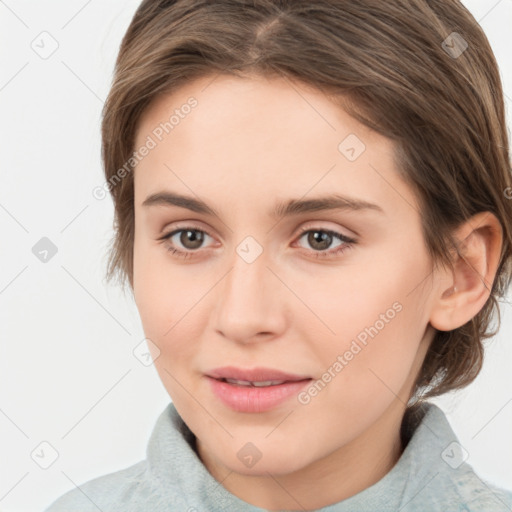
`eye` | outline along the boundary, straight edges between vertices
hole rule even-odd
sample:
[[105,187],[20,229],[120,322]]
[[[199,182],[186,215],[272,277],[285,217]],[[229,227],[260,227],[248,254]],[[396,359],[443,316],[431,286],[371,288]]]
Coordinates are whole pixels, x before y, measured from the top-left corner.
[[[358,242],[354,239],[353,239],[335,231],[318,228],[302,228],[299,240],[305,238],[307,242],[313,249],[313,256],[322,258],[336,256],[349,249]],[[329,251],[324,250],[329,248],[336,239],[341,242],[336,248]]]
[[[190,226],[175,230],[159,239],[161,241],[170,241],[171,243],[167,245],[167,250],[179,257],[189,258],[193,252],[197,251],[201,246],[206,237],[213,238],[204,231]],[[180,248],[176,248],[176,243],[182,244],[185,250],[181,250]],[[181,235],[177,237],[176,235]]]
[[[317,228],[302,228],[298,240],[305,238],[307,242],[312,248],[311,252],[313,257],[318,258],[332,257],[338,255],[347,250],[357,243],[356,240],[332,230]],[[165,242],[166,248],[174,255],[181,258],[188,258],[194,255],[203,244],[205,237],[213,238],[203,230],[191,226],[183,227],[161,237],[157,240]],[[326,251],[337,239],[340,243],[336,248]],[[183,249],[179,248],[180,244]]]

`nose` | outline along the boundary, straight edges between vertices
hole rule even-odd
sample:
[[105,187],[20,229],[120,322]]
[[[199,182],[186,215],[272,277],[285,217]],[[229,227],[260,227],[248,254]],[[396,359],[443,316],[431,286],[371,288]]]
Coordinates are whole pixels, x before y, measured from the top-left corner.
[[215,330],[226,339],[245,344],[270,340],[280,336],[285,329],[289,316],[287,312],[286,288],[269,267],[267,258],[262,254],[256,260],[249,263],[235,253],[232,266],[225,277],[219,285],[215,299],[215,308],[213,319]]

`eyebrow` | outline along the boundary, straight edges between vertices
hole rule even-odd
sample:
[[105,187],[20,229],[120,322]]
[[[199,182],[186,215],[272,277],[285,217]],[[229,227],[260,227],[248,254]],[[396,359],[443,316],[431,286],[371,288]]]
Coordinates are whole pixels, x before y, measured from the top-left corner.
[[[318,211],[337,210],[352,210],[356,211],[365,210],[372,210],[384,213],[383,209],[379,205],[360,199],[344,196],[337,194],[332,194],[327,196],[309,199],[305,200],[301,199],[292,199],[276,204],[273,210],[269,212],[269,216],[273,218],[285,217]],[[215,216],[220,218],[218,211],[199,199],[167,191],[163,191],[149,195],[141,205],[145,207],[154,206],[175,206],[187,209],[197,213]]]

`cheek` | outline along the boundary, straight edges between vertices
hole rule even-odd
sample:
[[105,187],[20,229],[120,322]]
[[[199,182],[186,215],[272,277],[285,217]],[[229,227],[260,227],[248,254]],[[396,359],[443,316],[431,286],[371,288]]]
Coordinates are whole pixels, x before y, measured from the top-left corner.
[[395,269],[369,262],[363,262],[347,266],[340,266],[339,270],[328,269],[330,272],[316,273],[314,277],[297,282],[294,290],[304,301],[312,312],[304,319],[302,327],[309,325],[322,333],[323,339],[329,339],[341,349],[350,344],[351,340],[357,337],[364,343],[364,339],[370,339],[370,332],[378,331],[378,338],[385,332],[389,333],[399,317],[405,315],[401,310],[415,298],[410,293],[411,287],[410,283],[414,281],[414,274],[421,274],[415,265],[403,260],[401,266]]
[[[415,323],[411,317],[415,315],[414,308],[404,306],[386,325],[375,321],[373,311],[368,314],[364,327],[353,336],[354,329],[347,329],[347,336],[341,335],[336,343],[327,343],[319,357],[322,362],[318,367],[323,369],[324,373],[317,375],[314,382],[299,399],[299,409],[311,419],[311,431],[319,430],[324,432],[325,436],[335,442],[339,442],[341,431],[347,439],[374,423],[394,403],[407,403],[411,371],[414,366],[419,344],[418,333],[410,327]],[[343,326],[341,324],[338,331],[342,333]],[[362,332],[365,336],[357,337]],[[348,315],[347,323],[351,322]]]
[[[420,287],[414,288],[427,274],[418,254],[407,258],[402,255],[399,266],[366,266],[364,270],[354,267],[348,271],[340,272],[339,278],[334,277],[324,286],[316,279],[313,287],[303,293],[312,299],[311,308],[329,329],[329,331],[317,321],[315,329],[321,328],[325,334],[319,339],[305,321],[302,327],[309,331],[310,339],[318,339],[314,350],[321,367],[326,368],[322,380],[328,380],[332,396],[356,407],[356,403],[364,403],[385,395],[391,398],[404,386],[415,361],[426,324],[424,309],[424,297]],[[330,291],[326,294],[319,294],[318,287]]]
[[[181,267],[170,264],[167,253],[163,247],[153,248],[134,245],[134,296],[145,334],[158,347],[159,357],[155,359],[155,365],[162,378],[166,377],[162,372],[163,368],[184,368],[183,362],[190,360],[197,348],[194,339],[200,339],[200,333],[204,328],[200,321],[201,299],[211,286],[200,282],[197,275],[190,271],[191,267]],[[209,318],[202,312],[201,319]]]
[[135,300],[144,325],[155,326],[160,322],[171,322],[174,317],[176,303],[182,299],[187,290],[180,282],[180,273],[178,269],[173,272],[173,268],[169,263],[169,256],[163,244],[150,239],[149,235],[142,230],[139,236],[136,230],[134,245],[133,266],[134,294]]
[[161,351],[163,351],[162,340],[167,332],[176,323],[176,303],[179,299],[179,295],[176,291],[175,287],[171,287],[168,278],[168,274],[162,261],[158,252],[136,241],[134,247],[134,287],[134,297],[146,337],[154,341]]

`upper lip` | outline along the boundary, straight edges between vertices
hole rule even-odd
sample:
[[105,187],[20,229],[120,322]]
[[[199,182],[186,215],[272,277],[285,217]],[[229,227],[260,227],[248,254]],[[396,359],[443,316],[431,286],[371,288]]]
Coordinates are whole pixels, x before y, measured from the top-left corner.
[[269,381],[298,381],[312,378],[308,376],[286,373],[272,368],[258,367],[247,369],[240,368],[229,366],[217,368],[208,372],[207,375],[216,379],[234,379],[252,382]]

